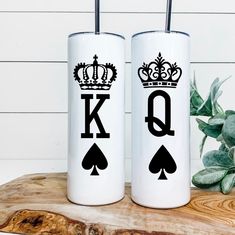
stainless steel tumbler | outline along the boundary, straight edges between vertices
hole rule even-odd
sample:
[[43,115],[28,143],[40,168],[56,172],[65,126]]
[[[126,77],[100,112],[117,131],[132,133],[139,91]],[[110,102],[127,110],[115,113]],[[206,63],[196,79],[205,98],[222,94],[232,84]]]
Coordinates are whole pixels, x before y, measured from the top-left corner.
[[132,145],[132,199],[137,203],[144,206],[156,208],[170,208],[182,206],[190,201],[190,162],[189,139],[189,117],[190,113],[189,106],[190,92],[189,83],[190,79],[189,40],[189,35],[185,33],[172,31],[168,32],[160,31],[153,31],[149,32],[145,32],[134,35],[132,39],[132,108],[132,136],[133,140]]
[[68,198],[73,202],[85,205],[99,205],[112,203],[121,199],[124,195],[124,90],[124,69],[125,65],[124,54],[124,38],[119,35],[108,33],[76,33],[69,36],[68,43],[69,111],[69,137],[68,170]]

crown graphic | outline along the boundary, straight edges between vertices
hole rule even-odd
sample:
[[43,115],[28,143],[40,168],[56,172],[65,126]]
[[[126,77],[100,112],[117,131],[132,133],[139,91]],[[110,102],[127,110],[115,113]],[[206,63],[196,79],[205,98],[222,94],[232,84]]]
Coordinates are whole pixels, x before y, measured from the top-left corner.
[[162,87],[175,88],[176,88],[179,80],[182,74],[182,68],[178,67],[176,63],[172,64],[166,61],[165,60],[161,55],[161,53],[159,53],[157,58],[153,61],[148,64],[144,63],[143,64],[138,70],[138,75],[141,80],[142,83],[144,88]]
[[75,79],[79,84],[81,89],[84,90],[109,90],[113,82],[117,76],[117,71],[114,65],[109,63],[103,64],[99,64],[98,61],[98,57],[97,55],[93,56],[94,60],[92,64],[78,63],[74,69],[74,75]]

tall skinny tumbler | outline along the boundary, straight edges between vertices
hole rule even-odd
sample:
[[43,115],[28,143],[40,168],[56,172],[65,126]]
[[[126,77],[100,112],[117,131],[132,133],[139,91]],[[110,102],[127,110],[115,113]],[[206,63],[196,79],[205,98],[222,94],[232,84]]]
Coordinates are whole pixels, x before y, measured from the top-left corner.
[[162,31],[153,31],[136,34],[132,37],[132,69],[133,99],[132,128],[133,143],[132,150],[133,161],[132,168],[132,199],[137,203],[144,206],[156,208],[172,208],[181,206],[189,202],[190,198],[190,164],[189,141],[189,100],[190,96],[189,79],[190,75],[189,50],[189,36],[185,33],[171,31],[169,34]]
[[124,132],[124,47],[124,38],[118,35],[109,33],[77,33],[69,36],[68,47],[69,99],[69,132],[68,175],[68,198],[74,203],[86,205],[99,205],[113,203],[123,198],[124,194],[124,144],[123,140]]

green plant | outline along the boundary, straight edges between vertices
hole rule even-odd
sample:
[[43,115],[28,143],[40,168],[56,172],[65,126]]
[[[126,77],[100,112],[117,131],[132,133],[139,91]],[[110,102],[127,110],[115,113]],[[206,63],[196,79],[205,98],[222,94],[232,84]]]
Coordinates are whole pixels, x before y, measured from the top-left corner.
[[190,100],[190,108],[191,116],[202,116],[207,117],[207,121],[197,118],[198,127],[204,134],[200,147],[200,158],[202,155],[204,145],[208,136],[221,143],[219,149],[210,151],[204,154],[202,158],[202,161],[205,168],[197,173],[192,178],[192,182],[196,187],[203,188],[214,191],[220,191],[225,194],[229,193],[235,185],[235,165],[234,161],[235,139],[235,110],[228,110],[224,111],[218,102],[218,98],[221,96],[222,92],[220,89],[221,85],[228,79],[221,81],[217,77],[211,85],[208,97],[204,100],[199,93],[196,84],[195,77],[192,83],[191,81]]

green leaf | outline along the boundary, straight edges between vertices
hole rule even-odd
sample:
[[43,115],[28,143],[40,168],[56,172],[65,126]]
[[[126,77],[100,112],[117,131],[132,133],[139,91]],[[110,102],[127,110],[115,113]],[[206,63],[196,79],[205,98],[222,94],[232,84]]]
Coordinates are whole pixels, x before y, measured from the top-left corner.
[[233,161],[231,157],[230,157],[228,152],[223,151],[219,150],[213,150],[208,152],[207,152],[203,157],[202,161],[205,167],[212,167],[214,166],[229,167],[227,168],[235,166]]
[[[229,150],[225,144],[223,143],[222,143],[219,148],[219,150],[226,152],[229,152]],[[218,136],[217,140],[219,138]]]
[[221,144],[225,144],[224,141],[222,134],[220,134],[216,139],[217,141],[223,143]]
[[210,186],[211,187],[206,188],[206,191],[219,192],[221,191],[221,181],[217,182],[217,183]]
[[231,115],[235,115],[235,111],[233,110],[226,110],[225,112],[226,118]]
[[220,82],[219,78],[216,78],[212,84],[210,88],[210,96],[212,104],[212,114],[213,116],[219,113],[223,113],[223,109],[221,107],[218,103],[218,99],[221,95],[222,93],[223,92],[219,90],[222,84],[231,77],[231,76],[227,78],[221,81]]
[[228,116],[224,123],[222,130],[222,135],[225,142],[229,147],[231,147],[235,146],[235,115],[232,115]]
[[209,94],[205,100],[203,100],[198,91],[196,86],[195,77],[193,82],[191,82],[190,99],[190,112],[192,116],[215,116],[215,115],[223,113],[223,109],[222,108],[218,103],[218,98],[221,96],[222,92],[220,89],[221,86],[228,78],[221,81],[217,78],[215,79],[211,85]]
[[191,81],[190,92],[190,115],[193,116],[197,115],[197,111],[198,109],[202,104],[204,102],[198,91],[197,90],[195,77],[192,83]]
[[[198,188],[203,189],[209,189],[209,188],[214,186],[216,184],[200,184],[196,182],[196,181],[192,179],[192,184]],[[219,182],[215,183],[217,184],[218,183],[220,186],[220,180]]]
[[207,136],[206,134],[203,138],[201,143],[199,147],[200,155],[201,158],[203,151],[204,147],[207,137]]
[[234,156],[235,146],[231,147],[228,151],[228,153],[231,159],[234,159]]
[[235,174],[229,174],[225,176],[221,182],[221,189],[223,193],[223,194],[227,194],[230,193],[235,183]]
[[211,137],[216,138],[221,134],[222,126],[223,125],[210,125],[205,122],[202,120],[197,118],[196,120],[198,123],[198,128],[206,135]]
[[206,191],[219,192],[221,191],[221,181],[220,181],[216,183],[211,185],[196,185],[194,184],[195,186],[201,189]]
[[228,169],[223,167],[210,167],[212,168],[207,168],[203,170],[200,171],[193,176],[192,181],[192,182],[195,186],[205,188],[218,182],[223,179],[226,174],[228,173]]
[[211,125],[223,125],[225,121],[226,117],[227,116],[223,113],[219,113],[217,114],[208,120],[208,124]]
[[208,97],[201,105],[198,109],[197,112],[198,115],[203,116],[212,116],[212,104],[210,94]]
[[199,107],[197,112],[200,114],[206,114],[202,116],[213,116],[213,99],[214,99],[216,94],[218,91],[216,93],[216,88],[215,90],[216,85],[219,81],[219,80],[217,77],[213,82],[210,88],[210,92],[209,92],[208,96],[201,106]]
[[197,108],[193,106],[191,100],[190,103],[191,101],[190,106],[190,116],[198,116],[197,113]]

